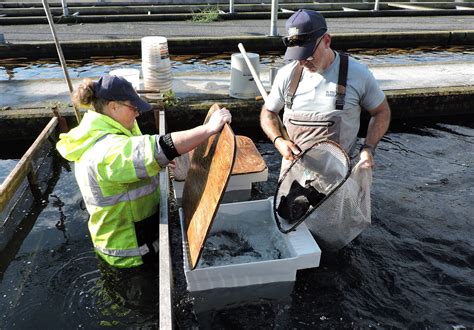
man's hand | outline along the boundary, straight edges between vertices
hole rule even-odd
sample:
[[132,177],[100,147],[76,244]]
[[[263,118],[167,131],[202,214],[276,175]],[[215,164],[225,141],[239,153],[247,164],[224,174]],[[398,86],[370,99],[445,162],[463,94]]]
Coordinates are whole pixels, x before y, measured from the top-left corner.
[[293,143],[293,141],[282,139],[284,138],[277,138],[275,142],[275,146],[280,153],[283,157],[284,159],[292,161],[298,158],[298,156],[301,152],[301,150],[297,145]]
[[361,168],[372,168],[375,166],[374,159],[372,152],[368,149],[362,149],[360,153],[360,162],[364,164],[360,165],[363,167]]

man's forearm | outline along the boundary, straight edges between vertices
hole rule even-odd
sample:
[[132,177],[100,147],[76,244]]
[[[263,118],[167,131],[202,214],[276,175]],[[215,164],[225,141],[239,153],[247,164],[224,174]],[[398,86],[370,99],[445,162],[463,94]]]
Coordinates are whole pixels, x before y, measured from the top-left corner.
[[365,140],[365,144],[367,144],[375,147],[382,138],[388,129],[390,122],[390,109],[386,99],[382,104],[371,112],[371,119],[370,119]]
[[273,112],[270,111],[264,107],[263,107],[261,111],[260,118],[260,124],[263,130],[267,136],[273,142],[275,138],[279,136],[282,136],[282,133],[279,127],[279,120],[278,115]]

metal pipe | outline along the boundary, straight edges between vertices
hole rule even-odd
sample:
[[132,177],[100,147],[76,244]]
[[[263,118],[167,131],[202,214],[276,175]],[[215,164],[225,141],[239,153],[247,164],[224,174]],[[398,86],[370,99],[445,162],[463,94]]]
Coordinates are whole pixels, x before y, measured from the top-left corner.
[[67,83],[72,104],[76,117],[78,124],[80,123],[81,118],[79,110],[75,106],[72,95],[73,91],[73,88],[71,80],[69,76],[66,64],[61,47],[57,38],[56,32],[54,26],[54,24],[50,9],[47,0],[42,0],[43,5],[53,37],[54,41],[60,61],[61,66],[63,70],[64,76]]
[[69,16],[69,13],[67,4],[67,0],[61,0],[61,2],[63,10],[63,16]]
[[277,26],[278,14],[278,0],[272,0],[271,15],[271,21],[270,32],[270,36],[278,36]]
[[372,10],[377,11],[379,10],[379,0],[375,0],[374,9]]
[[229,14],[233,14],[234,12],[234,0],[229,0]]

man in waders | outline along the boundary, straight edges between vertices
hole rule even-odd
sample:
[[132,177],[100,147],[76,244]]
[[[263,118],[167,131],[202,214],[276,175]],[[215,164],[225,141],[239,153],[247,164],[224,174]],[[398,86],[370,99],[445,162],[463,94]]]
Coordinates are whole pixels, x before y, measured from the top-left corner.
[[[282,38],[287,47],[285,59],[293,60],[278,71],[270,93],[262,109],[260,119],[261,127],[283,157],[281,174],[287,168],[296,155],[319,140],[328,139],[338,143],[352,157],[359,155],[365,166],[371,168],[374,164],[373,154],[376,146],[387,130],[390,122],[390,109],[383,93],[372,74],[367,67],[354,59],[331,49],[331,37],[327,32],[327,27],[324,17],[317,12],[303,9],[294,13],[285,24],[289,36]],[[371,115],[365,140],[361,147],[357,148],[357,135],[360,125],[360,116],[363,109]],[[278,114],[284,107],[283,123],[287,130],[289,139],[285,138],[284,129],[279,126]]]

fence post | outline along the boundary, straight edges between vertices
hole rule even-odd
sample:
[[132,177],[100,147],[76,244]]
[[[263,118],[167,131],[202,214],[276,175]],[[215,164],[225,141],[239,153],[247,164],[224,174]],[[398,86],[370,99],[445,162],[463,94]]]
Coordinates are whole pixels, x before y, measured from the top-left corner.
[[377,11],[379,10],[379,0],[375,0],[374,9],[372,10]]
[[229,13],[232,14],[234,13],[234,0],[229,0]]
[[277,36],[278,34],[277,28],[278,10],[278,0],[272,0],[271,15],[271,19],[270,36]]
[[67,5],[67,0],[61,0],[61,2],[63,10],[63,16],[69,16],[69,13]]

